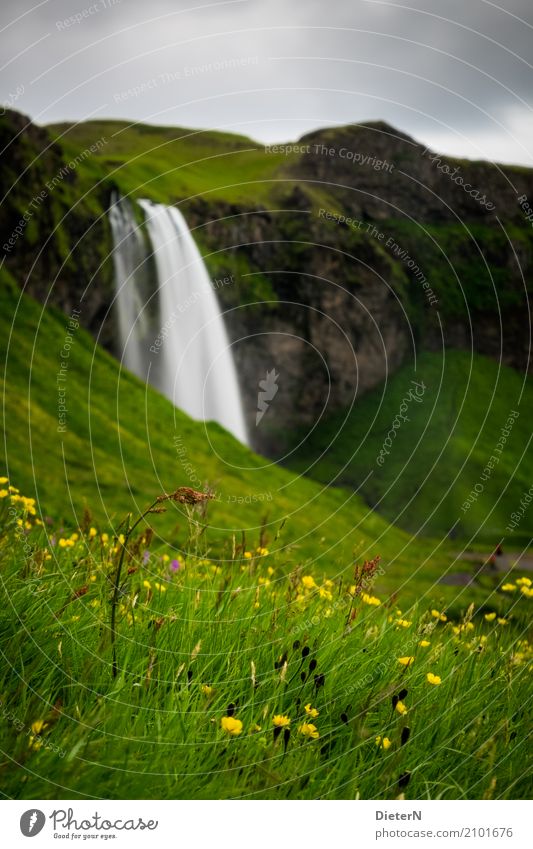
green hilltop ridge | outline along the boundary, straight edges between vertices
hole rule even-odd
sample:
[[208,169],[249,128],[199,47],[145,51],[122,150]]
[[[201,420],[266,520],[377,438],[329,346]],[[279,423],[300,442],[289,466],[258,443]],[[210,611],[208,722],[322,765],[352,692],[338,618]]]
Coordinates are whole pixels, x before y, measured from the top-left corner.
[[[276,305],[288,291],[322,309],[321,293],[330,279],[372,304],[378,322],[388,319],[393,304],[384,302],[388,316],[365,289],[365,269],[373,269],[382,277],[408,317],[420,348],[436,350],[443,327],[447,346],[469,350],[472,335],[474,351],[499,359],[503,334],[503,362],[524,371],[528,363],[529,334],[523,308],[533,280],[533,232],[516,198],[533,196],[533,171],[527,169],[434,156],[415,140],[380,121],[317,130],[288,145],[267,146],[231,133],[102,120],[38,127],[18,113],[9,110],[0,119],[0,142],[5,149],[3,168],[6,197],[0,211],[0,225],[4,244],[33,198],[54,175],[63,175],[24,229],[23,240],[6,254],[6,266],[18,282],[28,279],[28,291],[42,302],[47,297],[66,312],[89,283],[92,292],[81,320],[96,336],[113,297],[112,243],[106,216],[112,192],[180,205],[213,276],[234,275],[238,285],[220,295],[226,306],[268,300],[267,312],[276,314]],[[443,171],[443,166],[458,172],[497,206],[493,212],[470,196]],[[430,310],[423,287],[401,257],[409,257],[426,278],[438,301],[438,310]],[[336,224],[319,217],[321,208],[357,224]],[[286,269],[291,276],[266,279],[266,268]],[[99,340],[112,350],[113,331],[110,327]],[[258,323],[250,311],[243,319],[248,332]],[[366,226],[374,224],[384,238],[372,237]],[[404,350],[409,344],[408,333],[401,328]],[[310,275],[317,281],[311,290],[305,278]],[[398,244],[396,253],[385,244]]]
[[264,146],[244,136],[221,132],[135,124],[119,121],[103,120],[86,122],[76,125],[56,124],[46,128],[62,147],[66,156],[75,156],[99,139],[106,140],[94,162],[102,177],[116,181],[123,193],[137,197],[146,196],[156,202],[171,203],[205,193],[210,199],[243,204],[269,202],[272,198],[272,186],[267,182],[279,176],[279,168],[287,159],[283,153],[265,155]]
[[[483,356],[448,350],[444,354],[422,353],[415,364],[406,364],[383,385],[358,399],[353,407],[321,421],[291,457],[290,467],[324,483],[357,488],[362,480],[360,492],[379,513],[410,532],[437,535],[449,532],[462,539],[474,538],[493,544],[503,537],[512,548],[529,544],[533,535],[533,512],[526,512],[517,529],[508,528],[512,515],[531,486],[530,472],[531,414],[533,407],[533,387],[530,379]],[[422,387],[417,397],[415,383]]]

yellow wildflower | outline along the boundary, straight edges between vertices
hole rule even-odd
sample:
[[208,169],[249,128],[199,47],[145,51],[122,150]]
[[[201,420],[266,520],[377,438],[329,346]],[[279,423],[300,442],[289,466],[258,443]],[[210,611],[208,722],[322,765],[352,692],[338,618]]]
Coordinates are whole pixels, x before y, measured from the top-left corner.
[[275,727],[286,727],[290,726],[291,721],[289,716],[285,715],[275,715],[272,720]]
[[414,656],[406,656],[398,658],[398,662],[402,665],[407,666],[411,665],[414,661]]
[[92,526],[89,530],[89,536],[91,539],[98,535],[97,534],[97,529],[93,527]]
[[151,589],[151,585],[149,581],[147,580],[143,580],[143,587],[147,589]]
[[431,673],[427,673],[426,677],[428,682],[429,683],[433,685],[439,685],[441,684],[441,680],[440,676],[434,674],[430,672]]
[[447,617],[444,613],[439,611],[435,609],[434,608],[431,612],[432,616],[440,621],[445,622],[447,621]]
[[533,589],[532,589],[525,585],[521,585],[520,590],[521,594],[528,598],[532,598],[533,596]]
[[395,624],[399,627],[408,628],[411,626],[412,622],[404,619],[397,619],[396,621],[395,619]]
[[497,622],[499,625],[504,626],[508,624],[508,620],[507,619],[502,617],[498,617]]
[[244,554],[244,558],[247,559],[251,559],[252,557],[252,553],[249,551],[245,551]]
[[304,723],[298,727],[298,732],[302,735],[312,739],[316,739],[320,736],[318,731],[315,725],[310,723]]
[[315,581],[313,577],[309,575],[307,575],[302,577],[301,582],[303,586],[307,589],[312,589],[316,587],[316,585]]
[[8,496],[9,494],[8,490],[4,489],[1,489],[0,492],[0,498],[4,498]]
[[516,580],[517,587],[518,586],[524,586],[531,587],[532,585],[532,581],[530,578],[526,577],[521,577]]
[[385,750],[389,749],[391,745],[391,741],[388,737],[384,737],[382,738],[379,734],[375,739],[376,745]]
[[492,613],[486,613],[484,617],[487,622],[491,622],[495,620],[496,616],[496,613],[494,612],[490,612]]
[[367,604],[370,605],[377,606],[381,605],[381,602],[377,597],[366,594],[368,593],[363,593],[362,596],[362,601]]
[[3,476],[1,477],[0,478],[0,485],[2,485],[8,483],[8,478],[4,476]]
[[258,547],[256,550],[257,553],[261,556],[265,556],[269,554],[269,550],[267,548],[263,547]]
[[402,715],[406,714],[408,710],[404,703],[402,701],[398,701],[395,708],[397,712],[401,715]]
[[237,719],[233,717],[226,716],[221,718],[221,728],[227,733],[233,736],[237,736],[242,733],[243,725],[242,721]]
[[312,707],[310,703],[309,703],[305,705],[305,711],[310,717],[315,718],[319,716],[319,711],[315,708]]
[[156,589],[157,590],[161,592],[166,592],[166,587],[163,585],[157,582],[155,582],[154,585]]
[[514,592],[517,588],[514,584],[510,583],[505,583],[505,584],[501,586],[502,591],[509,592]]
[[419,646],[424,648],[430,646],[430,641],[424,639],[419,642]]
[[211,697],[212,696],[214,692],[214,688],[209,685],[205,684],[201,686],[201,693],[207,697]]

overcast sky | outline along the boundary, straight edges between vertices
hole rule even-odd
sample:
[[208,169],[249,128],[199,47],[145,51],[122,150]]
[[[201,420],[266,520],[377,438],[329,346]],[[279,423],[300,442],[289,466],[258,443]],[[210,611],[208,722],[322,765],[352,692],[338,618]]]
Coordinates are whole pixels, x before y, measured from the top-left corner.
[[30,115],[37,123],[105,117],[189,127],[216,128],[243,133],[261,141],[289,141],[319,126],[383,119],[437,150],[456,155],[533,165],[533,0],[506,0],[501,4],[479,0],[220,0],[210,3],[193,0],[64,0],[1,0],[0,44],[3,68],[1,101]]

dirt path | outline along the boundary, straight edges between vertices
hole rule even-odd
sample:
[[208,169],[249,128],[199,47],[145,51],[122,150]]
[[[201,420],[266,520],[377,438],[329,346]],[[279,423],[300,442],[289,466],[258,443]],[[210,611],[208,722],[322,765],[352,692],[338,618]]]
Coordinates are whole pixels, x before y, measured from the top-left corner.
[[490,561],[490,555],[486,553],[467,552],[463,552],[458,556],[463,560],[467,560],[476,563],[484,568],[491,571],[500,572],[506,572],[513,568],[517,568],[528,571],[533,571],[533,555],[527,553],[522,555],[518,552],[512,553],[506,553],[494,557],[494,565]]

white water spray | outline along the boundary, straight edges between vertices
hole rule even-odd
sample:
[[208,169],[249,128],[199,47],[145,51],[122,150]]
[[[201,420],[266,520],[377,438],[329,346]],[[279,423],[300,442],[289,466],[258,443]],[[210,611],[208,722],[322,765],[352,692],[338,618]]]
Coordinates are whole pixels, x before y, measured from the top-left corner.
[[[229,341],[214,289],[202,258],[183,217],[176,208],[141,200],[140,205],[145,215],[147,229],[154,255],[157,280],[157,321],[150,322],[142,318],[147,295],[140,297],[143,282],[141,271],[147,264],[136,255],[143,238],[134,221],[124,221],[123,201],[114,204],[109,213],[115,243],[115,264],[120,335],[126,365],[143,379],[147,379],[178,407],[194,418],[202,420],[215,420],[232,433],[243,443],[247,443],[247,435],[236,371]],[[146,333],[148,324],[152,324],[152,335]]]

